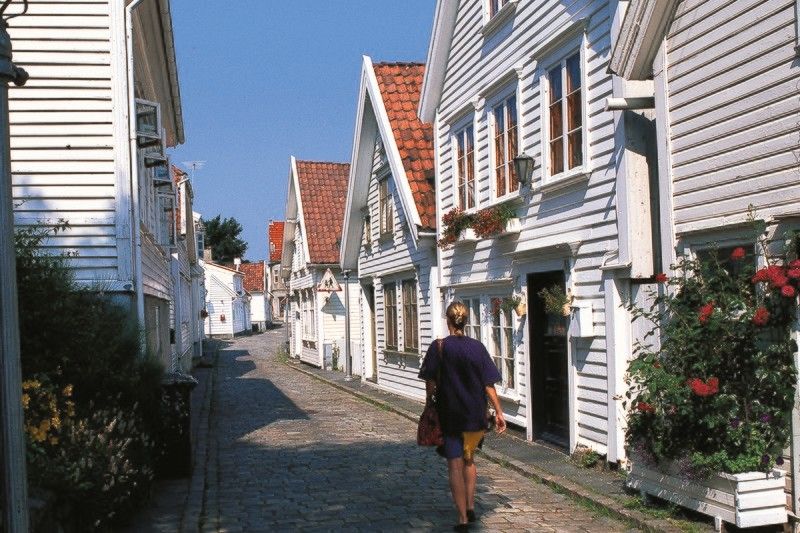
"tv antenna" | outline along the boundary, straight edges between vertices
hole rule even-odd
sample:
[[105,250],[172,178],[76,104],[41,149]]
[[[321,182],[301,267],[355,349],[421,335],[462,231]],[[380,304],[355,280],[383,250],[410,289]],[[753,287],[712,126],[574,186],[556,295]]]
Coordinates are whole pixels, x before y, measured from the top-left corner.
[[205,165],[207,161],[185,161],[181,163],[187,167],[191,169],[190,178],[193,183],[196,170],[201,170]]

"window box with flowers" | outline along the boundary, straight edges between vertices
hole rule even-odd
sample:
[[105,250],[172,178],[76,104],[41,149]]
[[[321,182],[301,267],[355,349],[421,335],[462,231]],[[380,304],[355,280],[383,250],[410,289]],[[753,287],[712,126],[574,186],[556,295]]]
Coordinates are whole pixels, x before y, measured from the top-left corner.
[[629,411],[626,442],[631,460],[627,484],[633,488],[713,516],[718,528],[723,520],[741,527],[784,523],[787,519],[784,490],[784,473],[774,467],[783,463],[782,454],[789,440],[791,412],[794,401],[796,371],[793,358],[796,346],[790,335],[796,311],[796,296],[800,281],[800,260],[771,264],[757,271],[746,260],[745,248],[736,248],[725,258],[681,259],[675,269],[677,276],[656,275],[659,292],[648,309],[629,304],[633,317],[648,320],[654,325],[651,334],[660,337],[658,345],[639,345],[628,372],[629,390],[625,404]]
[[442,217],[442,235],[438,242],[439,248],[446,248],[458,242],[463,242],[476,241],[477,237],[472,227],[475,216],[473,213],[468,213],[459,208],[453,208]]
[[442,217],[443,229],[439,244],[442,249],[460,242],[472,242],[482,239],[505,236],[519,233],[521,229],[520,221],[512,207],[506,204],[500,204],[482,209],[474,213],[467,213],[458,208],[452,209]]

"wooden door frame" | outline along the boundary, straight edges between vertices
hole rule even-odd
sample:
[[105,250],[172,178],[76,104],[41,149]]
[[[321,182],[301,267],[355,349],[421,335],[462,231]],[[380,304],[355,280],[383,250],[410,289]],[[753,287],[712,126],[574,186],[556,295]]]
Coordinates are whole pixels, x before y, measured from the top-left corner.
[[[542,260],[535,263],[521,265],[518,271],[520,278],[520,284],[524,286],[526,295],[529,295],[528,275],[543,274],[549,272],[560,271],[564,273],[566,287],[571,287],[572,283],[574,260],[562,257]],[[569,454],[575,450],[577,438],[576,393],[577,371],[574,359],[574,351],[572,339],[569,335],[568,327],[567,340],[567,350],[568,364],[567,368],[568,388],[568,408]],[[523,330],[525,377],[526,414],[526,437],[527,441],[533,441],[533,387],[532,378],[530,326],[530,309]]]

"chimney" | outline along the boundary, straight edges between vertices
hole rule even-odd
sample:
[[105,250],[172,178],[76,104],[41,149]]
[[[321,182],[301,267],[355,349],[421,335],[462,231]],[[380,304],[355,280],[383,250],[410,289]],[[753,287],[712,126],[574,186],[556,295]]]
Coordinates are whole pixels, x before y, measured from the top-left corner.
[[235,270],[238,272],[240,269],[241,262],[241,258],[237,257],[234,259]]
[[206,262],[213,262],[212,254],[210,246],[203,249],[203,260]]

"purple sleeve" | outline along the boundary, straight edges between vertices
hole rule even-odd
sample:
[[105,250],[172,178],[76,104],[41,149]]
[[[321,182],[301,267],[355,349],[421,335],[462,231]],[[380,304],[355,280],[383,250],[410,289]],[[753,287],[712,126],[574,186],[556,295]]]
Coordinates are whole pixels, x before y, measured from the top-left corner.
[[425,356],[418,375],[419,378],[425,380],[436,380],[438,369],[439,361],[437,345],[437,341],[435,339],[429,347]]
[[481,344],[482,352],[483,352],[482,379],[484,386],[490,386],[503,380],[499,371],[485,347]]

